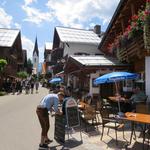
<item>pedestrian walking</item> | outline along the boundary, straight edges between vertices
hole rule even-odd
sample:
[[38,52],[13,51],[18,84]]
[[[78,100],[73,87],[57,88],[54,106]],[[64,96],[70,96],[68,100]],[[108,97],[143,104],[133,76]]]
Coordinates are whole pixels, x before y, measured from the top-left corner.
[[34,86],[34,81],[31,81],[31,85],[30,83],[31,87],[31,94],[33,94]]
[[29,94],[30,84],[28,80],[26,80],[25,83],[25,94]]
[[21,90],[21,81],[18,79],[16,83],[16,87],[17,95],[19,95]]
[[15,78],[12,82],[11,87],[13,96],[15,94],[16,88],[16,82]]
[[59,101],[60,102],[62,102],[64,98],[64,93],[62,92],[57,93],[59,94],[49,94],[44,97],[41,101],[39,105],[37,107],[36,112],[42,129],[41,136],[41,141],[39,145],[40,148],[48,148],[48,144],[53,141],[48,138],[48,133],[50,126],[49,120],[49,116],[47,115],[49,115],[48,111],[50,111],[54,110],[55,112],[55,114],[59,114],[60,116],[62,114],[58,108]]
[[36,93],[38,93],[39,83],[38,79],[35,83]]

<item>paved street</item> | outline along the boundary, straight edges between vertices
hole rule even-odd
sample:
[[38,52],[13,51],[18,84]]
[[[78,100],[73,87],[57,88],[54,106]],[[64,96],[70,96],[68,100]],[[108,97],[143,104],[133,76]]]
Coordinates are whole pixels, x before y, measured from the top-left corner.
[[40,93],[31,95],[32,94],[27,95],[23,94],[19,95],[8,95],[0,97],[0,145],[0,149],[3,150],[34,150],[38,148],[39,136],[40,126],[39,126],[35,111],[36,107],[42,96],[43,96],[48,93],[48,91],[44,89],[40,89]]
[[[35,112],[37,104],[38,104],[41,99],[44,95],[48,94],[48,90],[44,88],[40,88],[40,92],[37,94],[33,94],[25,95],[24,93],[20,95],[8,95],[0,97],[0,150],[38,150],[38,146],[40,139],[40,126]],[[125,142],[122,142],[122,132],[119,132],[119,144],[117,148],[116,148],[115,144],[115,140],[112,140],[112,137],[116,137],[112,134],[111,135],[110,133],[111,137],[105,135],[103,141],[100,141],[100,130],[101,132],[100,128],[98,131],[93,131],[87,134],[88,133],[82,133],[83,143],[80,142],[80,136],[79,132],[77,132],[70,137],[70,141],[66,142],[65,146],[60,145],[54,140],[50,145],[50,149],[53,150],[63,150],[61,149],[67,150],[71,149],[76,150],[91,150],[120,149],[124,149],[124,146]],[[51,118],[51,128],[49,132],[49,135],[51,139],[53,139],[54,131],[54,118]],[[137,143],[134,147],[128,149],[136,149],[140,148],[141,144]],[[126,134],[127,139],[129,139],[130,135],[130,131],[129,130]]]
[[[42,97],[48,93],[48,90],[44,88],[40,88],[40,92],[37,94],[33,94],[25,95],[24,93],[20,95],[11,95],[11,94],[4,96],[0,97],[0,146],[0,150],[37,150],[40,139],[40,127],[35,111],[37,105]],[[88,143],[88,139],[85,138],[89,136],[83,137],[84,138],[83,142],[86,141],[83,145],[79,142],[70,142],[73,144],[66,144],[67,149],[90,149],[89,145],[93,142],[94,142],[94,139],[89,142]],[[59,149],[65,149],[54,140],[54,141],[50,146],[52,150]],[[54,118],[52,118],[51,121],[51,128],[49,133],[51,138],[53,138],[54,130],[54,122],[53,124]],[[76,133],[72,135],[77,138],[80,142],[80,133]],[[100,143],[99,146],[98,146],[93,143],[94,149],[99,149]]]

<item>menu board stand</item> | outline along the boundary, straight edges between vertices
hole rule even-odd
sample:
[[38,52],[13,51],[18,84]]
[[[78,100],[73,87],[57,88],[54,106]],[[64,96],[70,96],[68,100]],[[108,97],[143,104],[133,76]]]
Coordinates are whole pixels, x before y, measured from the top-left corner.
[[[69,130],[73,128],[74,127],[79,127],[80,129],[80,137],[82,142],[82,139],[81,128],[80,121],[78,107],[77,103],[74,98],[71,97],[67,99],[65,106],[66,117],[67,129]],[[68,140],[69,138],[69,131],[68,133]]]
[[71,98],[68,98],[65,104],[65,115],[60,115],[56,114],[55,117],[55,127],[54,138],[57,142],[61,144],[65,144],[65,130],[67,130],[68,138],[69,141],[69,135],[73,134],[68,131],[74,127],[79,127],[80,131],[80,137],[82,142],[81,126],[80,124],[79,113],[77,103],[74,99],[70,97]]
[[56,114],[55,117],[55,126],[54,139],[59,143],[65,143],[65,116],[63,115],[64,116]]

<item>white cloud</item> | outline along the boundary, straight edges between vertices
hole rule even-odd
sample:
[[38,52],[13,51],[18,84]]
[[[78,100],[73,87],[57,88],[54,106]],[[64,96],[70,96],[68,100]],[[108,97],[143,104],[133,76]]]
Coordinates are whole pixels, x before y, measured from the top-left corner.
[[13,20],[13,17],[7,14],[3,8],[0,8],[0,21],[1,19],[0,23],[0,27],[3,28],[10,28]]
[[52,49],[53,43],[51,42],[46,42],[45,45],[46,49]]
[[17,23],[14,23],[14,24],[17,29],[21,29],[21,25]]
[[7,14],[5,10],[4,9],[0,7],[0,20],[3,20],[1,21],[0,22],[0,28],[10,28],[14,27],[18,29],[21,29],[21,25],[15,22],[13,22],[13,17],[11,15]]
[[22,7],[22,9],[26,12],[27,16],[24,20],[25,21],[31,22],[36,24],[39,25],[44,21],[51,21],[56,19],[57,20],[64,26],[74,27],[79,28],[85,28],[84,24],[90,24],[90,22],[96,19],[99,20],[105,25],[109,22],[120,0],[94,0],[84,0],[80,1],[76,0],[58,0],[60,1],[52,0],[48,0],[47,4],[46,5],[49,9],[49,11],[45,12],[44,12],[41,10],[40,9],[29,6],[32,3],[38,1],[36,0],[24,0],[25,4]]
[[43,12],[40,10],[36,8],[31,7],[24,5],[23,4],[22,9],[26,12],[27,16],[24,20],[25,21],[34,23],[38,25],[39,25],[44,21],[51,21],[52,17],[52,15],[51,14],[47,12]]
[[114,11],[116,7],[119,2],[119,0],[97,0],[84,0],[80,1],[76,0],[58,0],[60,1],[53,0],[49,0],[47,4],[48,8],[49,6],[50,11],[53,11],[53,13],[58,20],[60,22],[65,26],[78,27],[82,27],[84,23],[89,22],[93,19],[96,18],[102,20],[103,24],[105,24],[109,22]]
[[34,2],[37,2],[37,0],[24,0],[25,5],[28,5]]
[[23,49],[27,50],[27,57],[31,59],[32,60],[33,49],[34,47],[34,43],[29,39],[25,36],[23,34],[22,39],[22,45]]

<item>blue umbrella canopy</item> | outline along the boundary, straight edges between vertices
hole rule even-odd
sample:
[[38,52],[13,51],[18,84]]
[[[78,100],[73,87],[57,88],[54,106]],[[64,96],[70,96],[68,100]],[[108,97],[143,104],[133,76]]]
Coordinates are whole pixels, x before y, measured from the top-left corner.
[[111,72],[113,73],[109,73],[101,76],[95,79],[94,82],[95,85],[106,83],[110,83],[124,80],[129,79],[136,79],[140,76],[139,75],[135,73],[123,72]]
[[56,78],[52,78],[49,82],[50,83],[58,83],[63,82],[63,79],[62,78],[54,77]]
[[[103,75],[99,77],[94,80],[94,84],[98,85],[99,84],[108,83],[112,83],[114,82],[115,83],[117,94],[118,92],[118,88],[116,82],[129,79],[136,79],[140,76],[139,75],[135,73],[123,72],[114,72],[110,73]],[[122,115],[122,113],[120,107],[120,101],[118,100],[119,113],[118,114]]]

